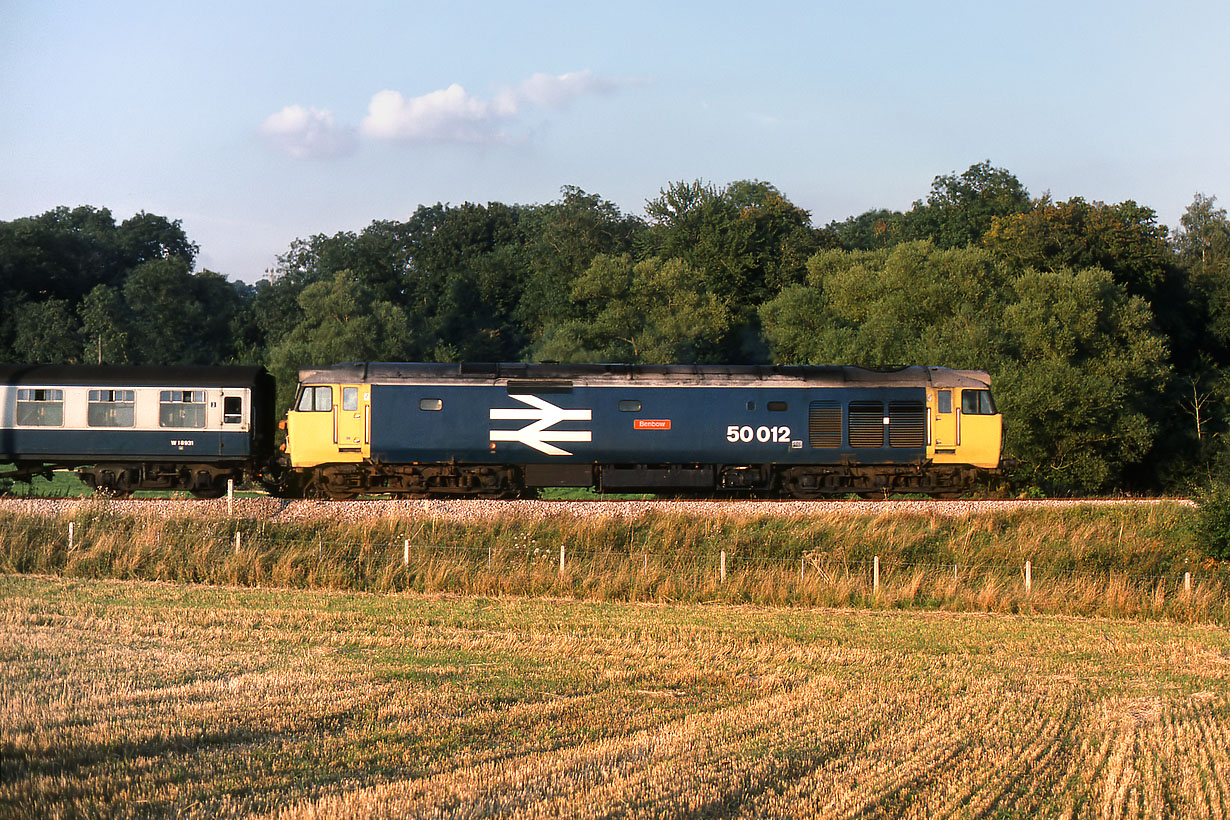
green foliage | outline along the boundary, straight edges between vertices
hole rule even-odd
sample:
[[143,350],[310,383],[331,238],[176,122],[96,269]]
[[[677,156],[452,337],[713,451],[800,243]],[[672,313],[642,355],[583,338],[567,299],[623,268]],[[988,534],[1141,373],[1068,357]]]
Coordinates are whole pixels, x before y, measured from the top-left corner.
[[870,252],[825,251],[811,258],[807,285],[789,289],[761,309],[762,320],[776,359],[783,362],[854,363],[872,367],[924,364],[985,368],[993,374],[998,402],[1007,419],[1006,451],[1024,462],[1030,479],[1052,492],[1092,492],[1112,486],[1149,450],[1155,429],[1145,410],[1148,397],[1159,393],[1167,372],[1165,342],[1151,330],[1151,316],[1145,301],[1129,296],[1104,270],[1027,271],[1017,275],[982,248],[941,249],[928,240]]
[[269,367],[277,381],[280,407],[289,407],[297,382],[299,369],[306,366],[349,361],[406,361],[414,339],[406,314],[400,306],[378,299],[374,290],[361,282],[351,272],[343,270],[335,274],[331,280],[314,283],[303,289],[298,298],[303,318],[269,353]]
[[696,362],[705,347],[723,337],[730,324],[729,312],[713,293],[706,292],[702,275],[681,259],[661,260],[651,258],[635,264],[629,254],[615,256],[600,255],[574,283],[571,296],[593,318],[552,325],[535,351],[537,359],[560,361],[616,361],[642,363]]
[[1198,500],[1200,505],[1198,529],[1200,544],[1210,557],[1223,561],[1230,561],[1230,485],[1223,481],[1213,483],[1202,492]]
[[1006,170],[993,168],[988,160],[974,165],[961,174],[940,175],[935,178],[926,201],[917,201],[904,218],[903,238],[930,238],[941,248],[958,248],[979,242],[997,217],[1026,212],[1030,207],[1029,194],[1016,177]]

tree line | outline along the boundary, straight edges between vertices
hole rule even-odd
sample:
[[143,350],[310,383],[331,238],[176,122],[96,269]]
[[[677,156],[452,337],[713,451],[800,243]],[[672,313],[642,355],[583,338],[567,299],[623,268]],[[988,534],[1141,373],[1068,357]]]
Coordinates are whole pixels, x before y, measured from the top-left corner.
[[405,221],[376,221],[363,230],[298,239],[279,257],[271,278],[250,285],[195,266],[198,249],[177,220],[143,212],[118,224],[105,208],[63,208],[0,224],[0,358],[21,363],[264,364],[277,376],[285,407],[300,366],[353,360],[770,363],[852,364],[875,367],[927,364],[990,370],[1006,424],[1006,452],[1022,462],[1015,481],[1051,494],[1182,489],[1227,472],[1230,455],[1230,220],[1213,198],[1198,193],[1172,232],[1144,205],[1031,196],[1014,174],[984,162],[934,180],[929,192],[905,211],[874,210],[820,227],[774,185],[760,181],[671,183],[646,203],[643,219],[598,196],[570,186],[551,204],[422,205]]

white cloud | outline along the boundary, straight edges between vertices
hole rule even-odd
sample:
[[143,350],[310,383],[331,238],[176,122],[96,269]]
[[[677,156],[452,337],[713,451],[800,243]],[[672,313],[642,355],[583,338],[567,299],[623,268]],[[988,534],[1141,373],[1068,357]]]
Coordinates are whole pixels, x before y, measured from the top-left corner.
[[333,158],[350,154],[357,148],[357,137],[353,129],[337,125],[331,111],[297,105],[291,105],[268,117],[260,126],[259,133],[273,145],[296,159],[322,159]]
[[496,99],[503,105],[512,107],[514,111],[526,104],[531,106],[557,108],[563,107],[575,98],[589,94],[604,93],[614,89],[615,83],[599,78],[588,70],[560,75],[552,75],[537,73],[528,78],[513,90],[504,92]]
[[381,90],[371,97],[366,115],[357,129],[339,126],[330,111],[293,104],[266,119],[259,132],[275,146],[298,159],[319,159],[347,155],[356,149],[359,138],[417,143],[510,143],[518,138],[509,131],[519,119],[535,109],[560,109],[579,97],[609,92],[620,84],[601,78],[587,70],[557,75],[537,73],[513,87],[502,90],[489,100],[475,97],[458,83],[417,97],[407,97],[397,90]]
[[475,97],[458,84],[417,97],[407,98],[397,91],[385,90],[374,95],[369,104],[369,111],[361,126],[362,135],[372,138],[413,142],[507,142],[512,140],[505,127],[528,110],[536,108],[560,108],[581,96],[609,91],[615,87],[615,83],[599,78],[588,70],[555,76],[538,72],[515,87],[502,91],[489,101]]
[[363,135],[371,138],[415,142],[487,142],[500,140],[499,122],[512,115],[489,102],[472,97],[460,84],[452,84],[447,88],[409,99],[396,90],[383,90],[373,96],[360,129]]

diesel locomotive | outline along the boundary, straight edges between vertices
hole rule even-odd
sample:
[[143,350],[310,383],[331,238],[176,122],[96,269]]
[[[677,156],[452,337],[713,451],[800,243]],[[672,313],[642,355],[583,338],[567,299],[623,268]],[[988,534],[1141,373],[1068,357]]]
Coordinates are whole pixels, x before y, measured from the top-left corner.
[[67,467],[96,489],[122,496],[141,489],[186,490],[202,498],[221,495],[228,479],[259,481],[275,494],[346,499],[370,493],[406,497],[522,498],[544,487],[588,487],[599,491],[812,498],[852,493],[872,496],[903,492],[955,497],[999,469],[1002,422],[985,372],[922,366],[880,372],[855,367],[674,365],[428,364],[359,362],[304,370],[285,422],[286,440],[277,448],[273,379],[260,367],[122,367],[62,366],[0,367],[0,462],[16,465],[5,477],[21,480]]
[[590,487],[603,492],[740,493],[810,498],[849,493],[873,495],[902,492],[952,496],[968,490],[978,477],[999,469],[1002,423],[985,372],[921,366],[880,372],[855,367],[671,365],[436,364],[354,363],[301,370],[298,392],[287,419],[287,451],[296,491],[341,499],[367,494],[515,497],[539,487]]

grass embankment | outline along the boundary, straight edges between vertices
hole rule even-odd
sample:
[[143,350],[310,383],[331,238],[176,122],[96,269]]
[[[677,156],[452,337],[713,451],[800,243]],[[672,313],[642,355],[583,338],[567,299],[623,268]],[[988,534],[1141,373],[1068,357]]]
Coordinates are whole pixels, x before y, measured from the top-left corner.
[[[1195,511],[1178,504],[1024,510],[958,517],[921,514],[833,515],[802,518],[727,518],[654,513],[636,519],[561,517],[548,521],[513,514],[482,523],[428,518],[286,523],[253,520],[159,519],[112,513],[105,504],[85,505],[71,519],[13,515],[0,519],[0,571],[238,585],[374,591],[454,592],[481,595],[539,595],[600,600],[719,602],[815,606],[860,606],[1169,618],[1230,623],[1227,571],[1202,558],[1195,546]],[[1025,588],[1025,562],[1031,562],[1031,589]],[[874,558],[880,561],[879,587],[874,584]],[[726,552],[726,577],[721,579],[721,553]],[[73,549],[68,544],[68,524],[73,523]]]
[[398,816],[841,818],[910,817],[1224,817],[1229,811],[1230,635],[1220,628],[1170,623],[932,613],[829,611],[263,590],[8,576],[0,585],[0,817],[362,818]]

